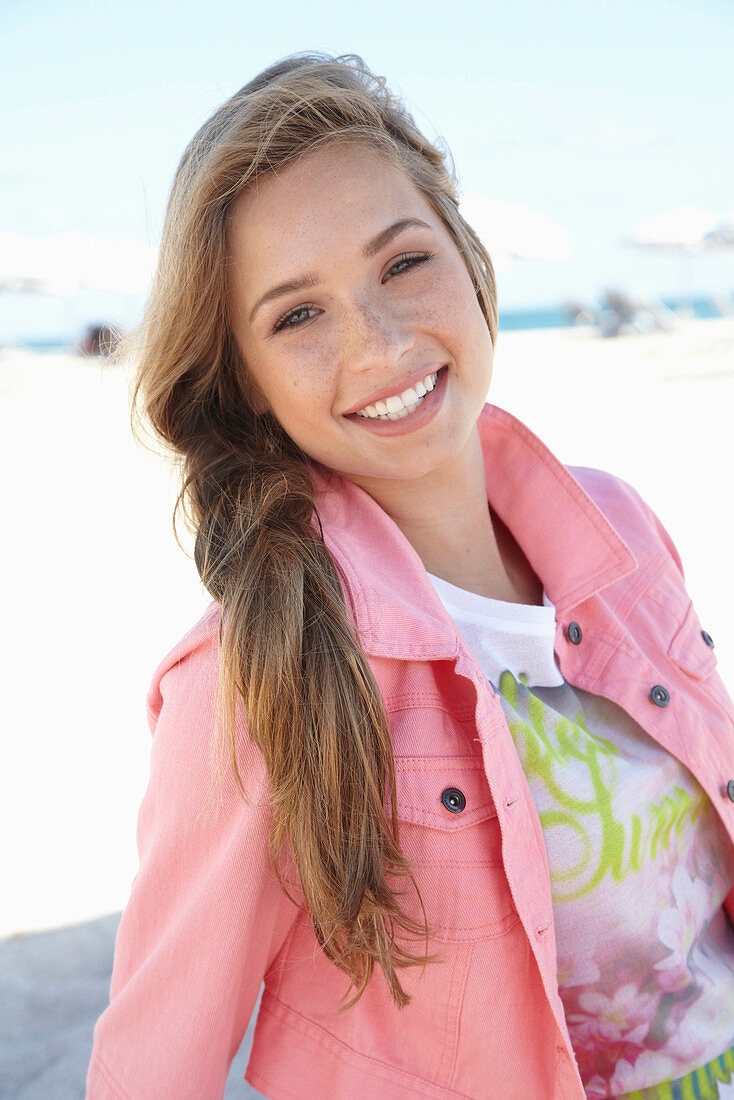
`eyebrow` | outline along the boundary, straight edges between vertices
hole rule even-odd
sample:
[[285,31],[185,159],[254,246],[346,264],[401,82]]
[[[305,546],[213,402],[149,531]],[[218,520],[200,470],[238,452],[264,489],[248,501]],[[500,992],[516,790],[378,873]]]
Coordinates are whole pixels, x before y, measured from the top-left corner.
[[[362,254],[365,259],[373,258],[397,236],[409,228],[432,228],[429,224],[419,218],[409,217],[397,221],[381,231],[363,246]],[[317,285],[320,280],[318,275],[314,273],[308,273],[274,286],[262,295],[254,305],[249,316],[249,322],[252,322],[258,310],[267,303],[288,294]]]

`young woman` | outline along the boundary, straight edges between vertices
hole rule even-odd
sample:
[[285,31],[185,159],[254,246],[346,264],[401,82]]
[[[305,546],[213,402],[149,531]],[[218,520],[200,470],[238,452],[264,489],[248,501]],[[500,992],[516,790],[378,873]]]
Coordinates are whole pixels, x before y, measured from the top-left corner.
[[564,467],[520,421],[486,402],[497,332],[496,292],[490,257],[460,214],[448,162],[359,58],[300,54],[270,67],[224,104],[191,140],[173,184],[155,285],[138,338],[137,406],[183,462],[182,502],[196,534],[196,563],[214,602],[155,672],[147,703],[153,738],[150,783],[138,816],[140,866],[118,932],[109,1006],[97,1023],[88,1078],[89,1100],[206,1100],[220,1096],[264,980],[247,1080],[272,1100],[350,1100],[355,1097],[574,1100],[590,1097],[734,1096],[734,707],[716,673],[712,641],[696,618],[670,536],[633,489],[609,473]]

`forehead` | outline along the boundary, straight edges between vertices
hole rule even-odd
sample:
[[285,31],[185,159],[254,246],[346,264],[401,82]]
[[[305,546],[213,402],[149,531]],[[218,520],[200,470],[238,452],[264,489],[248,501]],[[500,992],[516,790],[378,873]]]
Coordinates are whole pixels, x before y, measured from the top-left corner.
[[278,261],[281,265],[306,253],[317,253],[347,239],[357,249],[372,235],[400,218],[417,215],[440,231],[441,223],[429,203],[417,189],[403,169],[392,164],[376,150],[361,142],[331,144],[307,154],[280,170],[263,175],[235,201],[230,217],[228,239],[234,260]]

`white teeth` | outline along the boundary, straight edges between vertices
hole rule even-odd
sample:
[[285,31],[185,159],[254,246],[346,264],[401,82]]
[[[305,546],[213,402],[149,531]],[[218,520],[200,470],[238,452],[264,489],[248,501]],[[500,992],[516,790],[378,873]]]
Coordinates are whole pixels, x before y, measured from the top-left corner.
[[410,414],[435,387],[439,372],[433,372],[398,395],[391,396],[382,401],[377,401],[372,405],[367,405],[355,414],[365,418],[388,420],[401,419]]

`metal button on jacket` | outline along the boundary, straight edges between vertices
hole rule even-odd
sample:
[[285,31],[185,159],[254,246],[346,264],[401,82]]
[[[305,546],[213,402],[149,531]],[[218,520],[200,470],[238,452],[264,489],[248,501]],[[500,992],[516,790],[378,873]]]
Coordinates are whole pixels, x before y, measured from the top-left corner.
[[578,645],[582,639],[582,631],[580,625],[574,621],[569,624],[567,633],[569,639],[574,645]]
[[671,699],[668,691],[663,685],[655,685],[651,690],[650,697],[655,704],[660,707],[666,707]]
[[456,788],[448,788],[443,791],[441,796],[442,802],[446,809],[453,813],[459,813],[466,807],[466,798],[462,791]]
[[702,630],[702,636],[704,641],[709,647],[714,648],[714,642],[711,636],[706,630]]
[[726,792],[730,800],[734,803],[734,779],[730,779],[727,784]]

